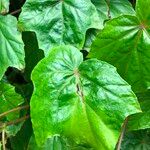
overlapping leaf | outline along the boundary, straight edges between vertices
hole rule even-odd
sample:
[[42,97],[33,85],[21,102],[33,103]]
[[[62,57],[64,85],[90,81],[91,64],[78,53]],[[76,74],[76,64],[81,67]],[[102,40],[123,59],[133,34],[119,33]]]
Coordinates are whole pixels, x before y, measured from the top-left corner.
[[9,0],[0,0],[0,14],[3,14],[8,12],[9,10]]
[[109,19],[111,19],[119,16],[124,14],[128,14],[135,15],[135,12],[131,4],[128,0],[91,0],[93,4],[94,4],[97,9],[99,15],[100,21],[101,22],[102,22],[103,24],[104,20]]
[[150,130],[141,130],[137,131],[134,131],[126,133],[126,134],[122,142],[121,149],[122,150],[149,150],[150,146]]
[[43,59],[36,67],[33,72],[32,77],[34,84],[34,92],[31,101],[31,115],[35,136],[38,143],[41,144],[45,142],[48,137],[58,134],[63,135],[72,139],[79,144],[88,146],[99,150],[111,150],[114,148],[118,138],[121,125],[126,116],[140,111],[140,109],[137,100],[130,87],[117,73],[114,67],[102,61],[95,59],[88,60],[83,62],[82,54],[74,47],[66,46],[62,46],[53,49],[49,56]]
[[143,113],[140,113],[130,116],[128,126],[128,130],[134,130],[145,129],[150,128],[150,106],[149,108],[150,104],[150,91],[149,91],[142,93],[138,93],[137,96],[141,106]]
[[[128,14],[135,15],[135,12],[130,3],[126,0],[110,0],[112,1],[108,0],[91,0],[92,2],[95,6],[97,10],[99,17],[99,21],[101,24],[101,26],[104,26],[104,22],[108,20],[119,16],[123,14]],[[96,35],[97,35],[98,31],[99,30],[90,29],[86,34],[86,40],[83,48],[87,50],[88,51],[90,51],[91,45],[94,40]]]
[[[12,109],[15,108],[24,102],[23,98],[20,95],[15,92],[15,88],[9,84],[4,81],[0,81],[0,114]],[[7,119],[8,121],[11,120],[15,119],[19,117],[19,112],[13,112],[15,113],[9,114],[7,115]]]
[[[128,83],[132,85],[133,90],[136,92],[141,92],[147,90],[150,86],[150,66],[149,68],[150,62],[150,47],[149,22],[150,12],[148,7],[148,9],[145,8],[150,5],[150,1],[146,0],[143,4],[143,0],[138,0],[137,3],[136,10],[137,16],[131,16],[127,15],[121,16],[108,22],[105,27],[100,33],[97,37],[97,38],[93,44],[92,47],[89,57],[95,57],[108,62],[116,66],[119,73]],[[146,15],[144,15],[145,13],[143,13],[147,10],[147,11]]]
[[51,47],[61,44],[71,44],[81,49],[84,43],[84,42],[86,30],[90,28],[100,28],[101,26],[99,22],[98,15],[94,6],[91,2],[90,0],[62,0],[64,1],[59,0],[55,1],[51,0],[42,0],[44,1],[38,0],[27,0],[24,6],[23,7],[22,12],[19,18],[19,26],[21,30],[30,31],[35,31],[37,35],[37,37],[39,44],[39,48],[44,50],[46,55],[47,54]]
[[70,141],[67,139],[63,137],[58,136],[54,136],[50,138],[48,138],[44,145],[42,147],[38,147],[37,143],[36,145],[35,137],[33,136],[32,136],[29,143],[28,148],[28,150],[94,150],[92,149],[87,147],[79,146],[76,144],[74,144],[70,139]]
[[4,73],[9,66],[11,66],[15,67],[19,69],[23,69],[24,67],[24,50],[23,46],[24,46],[23,42],[21,38],[21,34],[17,31],[17,19],[14,17],[9,15],[5,16],[1,16],[0,14],[0,81]]

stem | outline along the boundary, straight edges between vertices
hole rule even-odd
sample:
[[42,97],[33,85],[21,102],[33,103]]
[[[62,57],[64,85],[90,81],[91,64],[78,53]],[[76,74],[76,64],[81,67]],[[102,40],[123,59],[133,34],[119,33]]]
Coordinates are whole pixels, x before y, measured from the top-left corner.
[[6,126],[13,125],[21,122],[29,118],[30,116],[31,115],[27,115],[25,116],[20,118],[9,122],[5,123]]
[[105,0],[108,7],[107,14],[108,18],[111,19],[110,8],[110,0]]
[[126,128],[128,121],[128,116],[125,120],[121,130],[121,133],[116,147],[116,150],[120,150],[121,148],[122,141],[126,130]]
[[6,150],[5,145],[5,129],[3,129],[2,132],[2,142],[3,150]]
[[8,13],[12,15],[19,13],[20,11],[21,13],[21,9],[17,9],[19,10],[16,10],[12,12]]
[[15,112],[21,110],[30,108],[29,107],[29,105],[24,105],[26,106],[22,106],[12,109],[1,114],[0,113],[0,118],[1,118],[9,114],[10,113]]

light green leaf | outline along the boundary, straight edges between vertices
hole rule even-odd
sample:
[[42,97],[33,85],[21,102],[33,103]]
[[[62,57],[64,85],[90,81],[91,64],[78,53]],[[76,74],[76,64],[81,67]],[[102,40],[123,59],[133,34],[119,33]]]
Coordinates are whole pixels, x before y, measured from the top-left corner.
[[0,0],[0,14],[3,14],[8,12],[9,10],[9,0]]
[[0,14],[0,81],[5,72],[8,67],[11,66],[15,67],[19,69],[23,69],[24,67],[24,50],[23,46],[24,46],[23,42],[21,38],[21,33],[17,31],[17,19],[14,17],[9,15],[5,16],[1,16]]
[[[24,101],[23,99],[19,94],[15,92],[15,88],[13,86],[2,80],[1,82],[0,80],[0,114],[15,108],[22,104]],[[20,124],[7,126],[5,128],[6,134],[7,132],[7,137],[12,136],[14,136],[20,129],[22,125],[22,123],[18,123]],[[12,121],[19,118],[20,116],[20,111],[15,111],[17,112],[13,112],[8,114],[4,117],[0,118],[1,123],[6,123],[4,122]],[[1,129],[0,127],[0,131],[1,133]],[[2,127],[2,124],[1,125]]]
[[[12,109],[15,108],[20,105],[24,102],[23,98],[17,93],[15,92],[15,88],[11,85],[7,83],[4,81],[0,81],[0,114]],[[7,116],[7,120],[9,121],[15,119],[19,117],[19,112],[15,112],[13,113],[12,113],[8,115]]]
[[136,16],[128,16],[124,15],[126,16],[121,16],[108,22],[105,27],[98,35],[92,46],[89,56],[89,57],[93,58],[94,57],[98,58],[98,59],[106,61],[115,66],[120,75],[131,85],[132,85],[132,89],[136,92],[141,92],[147,90],[147,88],[150,88],[150,66],[149,68],[150,60],[150,37],[148,31],[142,26]]
[[58,134],[65,136],[65,137],[73,139],[75,143],[82,145],[87,145],[97,150],[110,150],[114,149],[118,139],[121,126],[125,118],[129,115],[140,111],[139,105],[135,96],[130,87],[117,73],[114,67],[102,61],[95,59],[88,60],[83,62],[82,54],[75,48],[70,46],[61,46],[53,49],[51,53],[38,64],[33,71],[32,78],[34,86],[34,92],[31,101],[31,118],[36,139],[39,145],[44,143],[48,137]]
[[30,140],[28,147],[28,150],[93,150],[93,149],[85,147],[79,146],[76,145],[67,139],[63,137],[58,136],[54,136],[50,138],[48,138],[44,145],[42,147],[38,147],[38,145],[36,143],[34,135],[33,135]]
[[26,31],[32,31],[36,32],[37,37],[39,45],[39,48],[44,50],[46,55],[47,53],[48,55],[49,50],[56,45],[63,44],[71,44],[79,48],[79,49],[83,47],[85,39],[85,34],[87,29],[92,28],[101,28],[101,26],[99,22],[99,18],[96,9],[90,0],[57,0],[56,1],[52,0],[27,0],[25,4],[22,9],[22,12],[19,18],[19,26],[21,30]]

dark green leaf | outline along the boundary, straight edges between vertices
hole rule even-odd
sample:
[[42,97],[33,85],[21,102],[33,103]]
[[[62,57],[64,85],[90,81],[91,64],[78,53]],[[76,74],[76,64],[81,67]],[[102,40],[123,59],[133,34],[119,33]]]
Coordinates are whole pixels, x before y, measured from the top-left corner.
[[150,91],[147,91],[143,93],[138,93],[137,96],[141,106],[143,113],[140,113],[132,115],[129,117],[128,130],[134,130],[145,129],[150,128]]
[[24,67],[24,52],[23,45],[24,47],[23,41],[22,41],[20,32],[17,31],[17,19],[14,17],[9,15],[5,16],[1,16],[0,14],[0,81],[4,73],[9,66],[11,66],[15,67],[19,69],[23,69]]
[[17,133],[15,137],[11,137],[10,140],[12,149],[15,150],[27,150],[27,149],[29,142],[30,138],[32,135],[32,125],[29,119],[27,120],[26,120],[20,131]]
[[80,146],[78,146],[73,143],[69,141],[68,140],[68,139],[57,136],[51,137],[53,138],[48,138],[44,145],[45,146],[39,147],[37,146],[34,135],[33,135],[30,140],[28,147],[28,150],[93,150],[93,149]]
[[33,69],[36,65],[44,56],[44,54],[42,50],[39,50],[38,45],[38,44],[35,33],[31,32],[23,32],[23,39],[25,46],[25,62],[26,64],[24,73],[25,75],[25,77],[29,82],[30,80],[31,73]]
[[44,58],[35,68],[33,72],[32,77],[34,84],[34,92],[31,101],[31,117],[36,139],[39,145],[44,143],[48,137],[58,134],[71,138],[77,143],[82,145],[86,144],[87,146],[100,150],[113,150],[118,139],[121,126],[125,118],[129,115],[140,111],[139,105],[135,96],[130,87],[117,73],[114,67],[102,61],[95,59],[88,60],[83,62],[82,54],[75,48],[70,46],[59,46],[61,47],[54,48],[48,57]]
[[127,132],[124,138],[121,146],[121,150],[149,150],[150,148],[150,131],[148,130],[141,130],[137,131]]
[[145,113],[140,113],[132,115],[129,117],[128,128],[128,130],[137,130],[150,128],[150,112],[143,112]]

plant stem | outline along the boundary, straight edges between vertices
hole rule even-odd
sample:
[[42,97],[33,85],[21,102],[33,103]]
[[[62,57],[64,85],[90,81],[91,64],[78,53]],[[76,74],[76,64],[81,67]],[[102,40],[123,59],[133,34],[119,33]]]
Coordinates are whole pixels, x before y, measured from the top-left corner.
[[3,129],[2,132],[2,142],[3,150],[6,150],[5,145],[5,129]]
[[122,141],[126,130],[126,128],[128,121],[128,116],[125,120],[121,130],[121,133],[116,147],[116,150],[120,150],[121,148]]
[[31,115],[27,115],[25,116],[20,118],[9,122],[5,123],[6,126],[13,125],[21,122],[29,118],[30,116]]
[[26,106],[22,106],[12,109],[1,114],[0,113],[0,118],[1,118],[9,114],[10,113],[21,110],[26,109],[30,108],[29,107],[29,105],[24,105]]
[[19,10],[16,10],[12,12],[8,13],[12,15],[19,13],[20,11],[21,13],[21,9],[17,9]]

